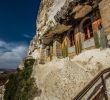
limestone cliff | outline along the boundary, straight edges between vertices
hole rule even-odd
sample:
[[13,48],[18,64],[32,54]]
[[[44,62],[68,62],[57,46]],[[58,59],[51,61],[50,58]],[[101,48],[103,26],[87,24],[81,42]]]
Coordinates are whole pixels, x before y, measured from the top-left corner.
[[[77,3],[74,3],[70,5],[72,6],[78,3],[77,0],[42,0],[41,3],[37,20],[36,22],[37,26],[36,34],[31,42],[29,47],[28,56],[30,56],[37,60],[36,61],[35,65],[34,63],[32,77],[34,77],[36,81],[36,84],[41,91],[41,93],[40,95],[35,97],[34,100],[70,100],[91,80],[99,72],[105,68],[109,67],[110,61],[110,51],[109,49],[102,51],[101,51],[98,49],[96,49],[92,51],[85,52],[81,55],[75,57],[74,59],[70,60],[69,58],[61,59],[55,59],[48,63],[44,64],[40,64],[41,56],[44,60],[45,56],[45,53],[42,54],[42,52],[45,52],[43,48],[45,48],[45,45],[41,45],[44,44],[51,39],[53,39],[53,38],[50,34],[50,38],[49,39],[47,38],[46,42],[43,42],[43,39],[42,39],[45,34],[50,32],[50,29],[54,34],[54,27],[56,27],[60,24],[56,21],[60,19],[57,19],[56,17],[58,13],[59,18],[63,16],[63,19],[66,16],[65,13],[67,14],[67,11],[69,11],[68,7],[71,1],[72,2],[73,1]],[[89,6],[90,9],[86,12],[84,14],[89,12],[91,11],[91,7]],[[80,9],[82,8],[77,8],[74,10]],[[59,13],[61,9],[62,13]],[[61,27],[60,30],[62,30]],[[59,32],[58,29],[57,32]],[[101,57],[102,55],[103,57],[103,58]],[[78,6],[81,7],[83,6]],[[63,30],[65,29],[64,27]],[[95,55],[90,55],[93,54]],[[105,60],[106,58],[106,62]]]
[[[41,0],[41,4],[40,4],[38,16],[36,21],[37,31],[36,29],[36,34],[33,38],[33,39],[30,43],[29,49],[28,52],[28,56],[32,56],[36,59],[40,59],[41,58],[41,54],[42,50],[40,49],[44,48],[42,46],[42,41],[43,43],[42,38],[43,38],[42,36],[47,32],[48,32],[49,29],[53,28],[59,24],[59,23],[56,22],[54,18],[58,11],[60,11],[63,6],[66,2],[70,2],[70,0]],[[48,41],[49,41],[53,39],[52,37],[48,39],[45,40]]]
[[[79,49],[77,53],[75,51],[76,48],[69,47],[71,45],[68,45],[70,41],[68,38],[63,38],[68,35],[67,31],[72,33],[70,34],[74,35],[73,31],[77,33],[82,33],[78,30],[83,26],[85,19],[88,23],[88,16],[87,14],[93,13],[91,14],[95,16],[96,20],[97,19],[95,15],[99,15],[99,9],[98,8],[98,12],[94,12],[94,9],[97,9],[99,1],[102,3],[98,6],[105,4],[102,2],[108,1],[108,4],[110,3],[109,0],[54,0],[41,0],[41,4],[40,4],[38,16],[36,22],[37,29],[36,30],[36,35],[35,35],[30,43],[29,49],[28,51],[27,58],[23,61],[15,75],[10,76],[10,78],[5,87],[6,89],[5,93],[4,100],[71,100],[90,82],[98,73],[106,68],[110,67],[110,49],[108,48],[95,48],[95,44],[92,44],[92,50],[88,50],[86,49],[90,49],[90,38],[89,36],[89,40],[85,41],[87,42],[81,40],[85,37],[80,37],[81,41],[77,41],[78,43],[82,42],[82,48],[84,42],[86,43],[85,45],[89,48],[83,48],[82,53]],[[76,54],[80,55],[74,55],[74,57],[72,58],[65,54],[67,56],[62,56],[63,53],[67,53],[68,46],[71,50]],[[110,80],[107,80],[106,84],[107,88],[106,92],[110,93]],[[91,100],[86,96],[90,95],[92,95],[88,93],[82,100]],[[107,23],[108,26],[108,23],[104,20],[107,20],[106,19],[105,15],[102,19],[105,21],[104,25]],[[105,13],[101,7],[100,7],[101,11],[107,15],[108,11]],[[66,44],[67,46],[67,49],[63,48]],[[76,34],[78,38],[77,40],[78,40],[80,35]],[[94,90],[92,87],[92,92],[94,92]],[[90,20],[90,14],[89,16],[89,22]],[[110,17],[107,17],[108,20]],[[106,9],[108,9],[108,5],[107,7]],[[66,41],[69,41],[69,42],[65,42]],[[80,48],[81,50],[81,47],[77,47]],[[89,25],[91,24],[90,22]],[[109,98],[110,100],[110,95]],[[101,99],[96,99],[99,100]]]
[[[69,58],[62,59],[58,59],[54,60],[49,63],[43,65],[41,64],[35,63],[33,67],[33,71],[32,75],[35,79],[38,87],[42,91],[40,95],[35,97],[34,100],[72,100],[72,98],[84,88],[99,72],[104,69],[109,67],[110,63],[110,49],[105,50],[101,51],[99,49],[96,49],[92,50],[86,51],[79,55],[80,56],[75,56],[75,58],[70,60]],[[109,83],[110,81],[108,81],[108,85],[107,90],[110,91],[110,87]],[[86,100],[88,99],[83,99]]]

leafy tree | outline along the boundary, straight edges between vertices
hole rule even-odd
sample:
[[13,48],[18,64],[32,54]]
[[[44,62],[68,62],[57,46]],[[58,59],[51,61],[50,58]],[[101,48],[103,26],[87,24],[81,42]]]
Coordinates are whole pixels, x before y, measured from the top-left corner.
[[9,80],[5,86],[5,90],[6,88],[4,95],[4,100],[32,100],[34,96],[38,95],[37,96],[41,94],[41,90],[36,87],[38,86],[35,86],[35,82],[33,78],[31,78],[32,71],[33,67],[33,65],[35,61],[34,59],[26,59],[24,63],[24,69],[22,71],[18,71],[16,74],[10,75]]

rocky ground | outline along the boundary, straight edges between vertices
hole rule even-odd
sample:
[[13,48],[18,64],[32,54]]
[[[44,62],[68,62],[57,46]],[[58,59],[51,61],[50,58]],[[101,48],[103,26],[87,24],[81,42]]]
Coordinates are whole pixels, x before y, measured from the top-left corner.
[[83,89],[83,88],[90,80],[102,70],[105,68],[110,67],[110,49],[101,50],[100,52],[100,49],[93,49],[95,50],[91,50],[85,51],[79,55],[74,57],[73,59],[66,58],[64,59],[58,59],[54,60],[49,63],[42,65],[38,65],[36,61],[36,63],[34,66],[34,70],[32,76],[36,79],[36,83],[38,87],[39,88],[43,91],[42,92],[40,96],[35,98],[34,100],[71,100],[77,93]]

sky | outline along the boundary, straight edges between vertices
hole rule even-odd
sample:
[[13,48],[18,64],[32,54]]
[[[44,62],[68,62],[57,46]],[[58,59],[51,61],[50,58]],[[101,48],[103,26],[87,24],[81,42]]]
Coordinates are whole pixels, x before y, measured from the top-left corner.
[[20,63],[22,60],[26,55],[29,44],[33,37],[36,33],[36,20],[39,7],[40,1],[41,0],[0,0],[0,68],[9,68],[7,69],[17,68]]

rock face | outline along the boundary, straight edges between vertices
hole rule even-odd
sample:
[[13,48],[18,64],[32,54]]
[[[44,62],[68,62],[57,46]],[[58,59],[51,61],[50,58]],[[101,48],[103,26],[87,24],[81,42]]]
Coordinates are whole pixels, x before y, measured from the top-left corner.
[[[93,8],[97,7],[98,4],[99,4],[99,8],[101,15],[102,20],[105,32],[109,35],[107,36],[108,40],[109,43],[110,37],[109,32],[110,34],[109,27],[109,23],[108,23],[110,19],[109,16],[109,9],[110,1],[108,0],[103,0],[99,3],[95,3],[98,2],[95,0],[91,3],[92,0],[88,1],[84,0],[85,1],[81,0],[41,0],[40,9],[39,7],[39,12],[36,23],[37,28],[36,33],[36,34],[31,42],[29,47],[28,56],[31,56],[36,55],[36,52],[34,52],[37,48],[37,56],[39,59],[41,55],[40,55],[42,51],[41,48],[45,48],[45,45],[41,45],[44,44],[49,44],[53,39],[53,38],[52,34],[61,33],[59,32],[64,33],[60,31],[63,30],[69,30],[70,27],[75,25],[73,24],[77,23],[73,20],[77,20],[81,18],[79,17],[83,17],[87,14],[90,13]],[[64,26],[66,23],[66,27]],[[83,3],[85,4],[80,4]],[[71,25],[69,25],[70,23]],[[67,27],[68,25],[69,27]],[[35,56],[34,58],[36,58]],[[91,6],[92,5],[94,6]],[[46,35],[47,34],[49,35]]]
[[54,18],[54,17],[58,11],[60,11],[61,8],[64,4],[66,0],[42,0],[41,2],[41,6],[39,12],[39,14],[37,22],[37,29],[38,29],[37,33],[41,35],[42,34],[43,35],[48,29],[52,27],[56,24],[57,24]]
[[110,0],[103,0],[99,5],[101,15],[103,23],[104,28],[107,35],[108,40],[109,42],[108,43],[110,47],[110,22],[109,24],[110,20],[110,16],[109,18],[110,14],[110,10],[108,10],[110,6]]
[[41,39],[42,35],[43,35],[51,28],[57,25],[58,24],[55,20],[54,17],[58,11],[60,11],[62,6],[65,4],[66,0],[41,0],[41,2],[38,16],[36,24],[37,26],[37,30],[36,34],[31,42],[29,47],[28,56],[32,55],[31,56],[35,54],[36,56],[36,51],[35,53],[34,51],[36,48],[38,52],[37,53],[41,53],[41,52],[40,48],[42,47],[41,42],[42,42]]
[[[75,4],[77,3],[77,0],[41,0],[41,3],[37,20],[37,30],[36,34],[31,42],[29,47],[28,56],[32,56],[35,60],[36,58],[36,62],[33,67],[33,72],[32,77],[34,77],[36,81],[36,83],[39,89],[41,89],[41,95],[40,95],[33,99],[36,100],[71,100],[85,85],[99,72],[103,69],[109,67],[110,63],[110,51],[109,49],[102,51],[98,50],[94,50],[89,52],[82,53],[82,55],[76,56],[74,59],[70,60],[69,58],[61,59],[55,59],[52,61],[46,64],[39,64],[42,58],[42,62],[40,63],[43,63],[43,59],[45,59],[45,53],[42,52],[47,52],[43,49],[45,48],[45,43],[44,45],[42,39],[44,35],[44,34],[49,32],[49,28],[50,29],[54,27],[58,27],[58,21],[61,19],[58,19],[57,15],[60,16],[66,16],[67,12],[65,12],[68,8],[70,2],[75,1]],[[90,12],[91,10],[91,8],[86,12],[83,14]],[[53,39],[52,35],[51,37],[50,35],[51,39]],[[74,4],[71,4],[71,6],[74,5]],[[62,11],[62,13],[58,12],[61,11]],[[53,30],[50,31],[54,32]],[[80,16],[78,15],[77,15],[78,17]],[[59,30],[55,31],[58,32],[58,31]],[[93,54],[95,55],[90,55]]]
[[107,34],[110,33],[110,22],[109,24],[110,20],[110,16],[109,18],[110,14],[110,10],[108,10],[110,5],[110,0],[104,0],[99,4],[101,16],[102,17],[103,25]]
[[[62,60],[54,61],[48,64],[44,65],[40,65],[34,66],[35,68],[33,74],[34,78],[35,76],[36,82],[38,86],[42,91],[42,93],[40,97],[36,97],[35,100],[70,100],[81,90],[79,89],[83,89],[83,88],[88,82],[88,80],[92,78],[92,75],[82,68],[80,68],[77,64],[73,62],[68,60],[69,59],[66,59]],[[77,88],[75,88],[76,86],[77,84]]]
[[4,92],[5,90],[4,85],[2,86],[0,86],[0,100],[3,100]]
[[[110,63],[110,49],[105,50],[101,51],[99,49],[95,49],[93,50],[92,50],[84,52],[81,54],[70,60],[69,58],[62,59],[58,59],[54,60],[51,62],[43,65],[39,64],[35,64],[32,76],[36,79],[36,83],[38,87],[39,88],[43,91],[42,92],[40,96],[35,98],[34,100],[72,100],[72,98],[84,88],[97,74],[99,72],[104,69],[109,67]],[[107,88],[108,91],[110,91],[110,88]],[[85,100],[87,100],[86,98]]]

